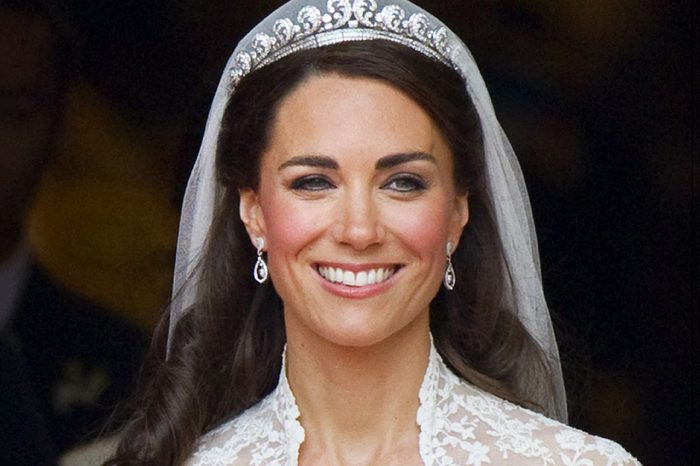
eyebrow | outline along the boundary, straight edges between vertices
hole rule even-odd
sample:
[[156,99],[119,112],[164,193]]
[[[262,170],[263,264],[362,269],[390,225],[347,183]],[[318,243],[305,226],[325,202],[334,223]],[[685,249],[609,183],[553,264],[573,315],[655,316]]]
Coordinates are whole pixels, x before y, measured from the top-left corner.
[[324,168],[337,170],[339,167],[337,162],[333,159],[331,157],[319,155],[308,155],[304,156],[296,156],[286,161],[278,167],[281,170],[293,166],[303,166]]
[[[391,154],[383,157],[378,160],[375,165],[375,170],[383,170],[414,161],[427,161],[436,164],[436,160],[434,156],[425,152],[419,151],[415,152],[401,153]],[[294,166],[302,166],[323,168],[337,170],[339,167],[338,163],[332,158],[328,156],[318,155],[306,155],[304,156],[295,156],[280,165],[279,170]]]
[[381,158],[376,162],[375,167],[378,170],[383,170],[397,166],[406,163],[414,161],[427,161],[436,164],[437,162],[434,156],[425,152],[417,151],[419,152],[398,153],[385,156]]

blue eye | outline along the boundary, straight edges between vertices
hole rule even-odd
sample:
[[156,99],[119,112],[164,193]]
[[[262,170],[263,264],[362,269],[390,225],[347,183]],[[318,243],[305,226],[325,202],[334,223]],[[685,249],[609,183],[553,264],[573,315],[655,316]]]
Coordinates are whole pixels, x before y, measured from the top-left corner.
[[317,175],[309,175],[297,179],[292,182],[290,186],[292,190],[311,191],[319,191],[336,188],[327,178]]
[[417,176],[406,174],[401,174],[390,179],[382,188],[404,193],[405,192],[421,191],[426,189],[427,185],[424,180]]

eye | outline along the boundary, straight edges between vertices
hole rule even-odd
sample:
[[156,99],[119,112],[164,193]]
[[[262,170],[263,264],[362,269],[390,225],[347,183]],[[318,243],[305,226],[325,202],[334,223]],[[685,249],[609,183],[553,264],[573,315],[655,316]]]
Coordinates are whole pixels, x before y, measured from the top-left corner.
[[386,183],[382,187],[382,189],[388,189],[402,193],[426,190],[427,186],[426,182],[421,178],[415,175],[409,174],[400,174],[393,177]]
[[334,189],[335,185],[329,180],[326,177],[318,175],[308,175],[296,179],[290,184],[291,189],[305,191],[320,191],[330,189]]

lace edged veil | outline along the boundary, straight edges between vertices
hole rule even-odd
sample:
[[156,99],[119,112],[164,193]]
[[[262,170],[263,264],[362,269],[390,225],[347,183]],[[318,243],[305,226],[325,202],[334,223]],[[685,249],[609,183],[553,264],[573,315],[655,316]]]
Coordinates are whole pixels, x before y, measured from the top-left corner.
[[[445,63],[457,70],[465,80],[465,88],[474,104],[480,118],[485,148],[487,186],[491,193],[492,207],[504,253],[504,272],[512,286],[504,300],[510,303],[527,330],[542,347],[551,366],[555,392],[553,406],[545,406],[550,415],[566,423],[567,416],[566,398],[558,350],[548,309],[543,292],[537,243],[528,195],[518,161],[505,134],[498,123],[487,89],[471,53],[460,39],[437,19],[417,6],[404,0],[291,0],[261,22],[241,40],[228,61],[218,86],[209,114],[201,147],[188,184],[183,204],[177,248],[170,322],[170,336],[177,321],[194,303],[197,292],[198,274],[197,263],[204,246],[217,204],[222,198],[215,171],[216,146],[226,103],[239,79],[249,72],[298,50],[320,47],[345,41],[385,39],[405,45]],[[531,393],[533,400],[543,399],[540,393]]]

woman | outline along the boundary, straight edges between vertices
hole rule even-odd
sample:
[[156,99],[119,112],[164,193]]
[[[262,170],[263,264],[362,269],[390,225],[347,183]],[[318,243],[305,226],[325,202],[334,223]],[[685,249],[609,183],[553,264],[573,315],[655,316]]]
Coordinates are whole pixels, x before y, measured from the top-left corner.
[[198,160],[188,186],[180,233],[173,304],[168,319],[158,329],[145,369],[144,386],[111,464],[500,464],[638,464],[614,443],[565,427],[566,407],[558,355],[542,290],[528,201],[516,159],[496,120],[484,84],[466,47],[437,20],[407,1],[337,0],[314,2],[292,0],[257,26],[235,49],[213,103]]

